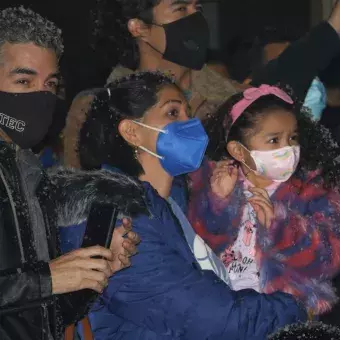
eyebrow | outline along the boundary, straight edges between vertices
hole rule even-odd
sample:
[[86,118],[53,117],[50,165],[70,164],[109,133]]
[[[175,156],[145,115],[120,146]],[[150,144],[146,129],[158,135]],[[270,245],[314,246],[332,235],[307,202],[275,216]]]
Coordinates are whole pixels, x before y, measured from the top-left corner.
[[283,134],[282,130],[281,132],[274,132],[268,133],[263,136],[267,137],[273,137],[278,136]]
[[34,69],[24,68],[22,67],[18,67],[10,71],[10,75],[37,75],[37,73]]
[[[265,137],[273,137],[281,135],[285,132],[281,131],[279,132],[274,132],[266,134],[265,133]],[[298,128],[297,128],[292,132],[294,133],[298,133]]]
[[184,103],[180,100],[177,100],[171,99],[167,101],[161,105],[161,108],[170,103],[175,103],[182,104]]
[[[28,68],[21,67],[17,67],[10,71],[10,75],[28,75],[35,76],[39,73],[36,70]],[[61,77],[61,76],[60,72],[54,72],[47,77],[47,79],[55,78],[60,79]]]
[[184,5],[186,5],[192,3],[193,0],[172,0],[171,6]]

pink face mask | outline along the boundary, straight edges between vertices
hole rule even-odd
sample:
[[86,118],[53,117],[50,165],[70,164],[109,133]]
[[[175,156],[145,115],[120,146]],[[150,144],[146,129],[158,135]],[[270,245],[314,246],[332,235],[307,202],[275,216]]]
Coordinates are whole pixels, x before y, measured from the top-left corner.
[[296,169],[300,159],[300,146],[289,146],[279,149],[267,151],[262,151],[256,150],[250,151],[246,148],[248,150],[256,165],[256,171],[250,169],[248,165],[244,164],[249,170],[253,171],[258,175],[265,177],[275,182],[285,182],[292,176]]

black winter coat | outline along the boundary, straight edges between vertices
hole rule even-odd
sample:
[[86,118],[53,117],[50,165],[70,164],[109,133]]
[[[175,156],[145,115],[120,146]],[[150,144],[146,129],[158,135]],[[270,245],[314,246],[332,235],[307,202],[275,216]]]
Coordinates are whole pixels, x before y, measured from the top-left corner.
[[[79,295],[67,294],[53,296],[51,278],[48,262],[59,255],[57,225],[69,225],[78,223],[87,216],[92,202],[112,203],[116,200],[121,202],[123,194],[129,211],[141,211],[143,204],[140,186],[130,179],[126,180],[124,175],[105,176],[105,172],[89,173],[83,172],[59,171],[51,178],[42,170],[39,160],[29,151],[19,150],[1,141],[0,146],[0,340],[58,340],[63,338],[64,327],[82,318],[88,311],[91,295],[87,298],[85,290],[83,299],[79,299]],[[117,191],[118,186],[121,195],[111,195]]]

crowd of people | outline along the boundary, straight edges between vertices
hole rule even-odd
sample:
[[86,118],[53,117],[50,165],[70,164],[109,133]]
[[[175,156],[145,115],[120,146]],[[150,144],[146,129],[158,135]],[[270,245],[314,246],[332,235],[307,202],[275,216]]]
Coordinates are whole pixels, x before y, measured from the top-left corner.
[[[0,13],[0,337],[4,340],[60,340],[64,339],[133,340],[171,339],[190,340],[340,339],[338,298],[340,263],[340,118],[340,1],[336,2],[330,18],[316,26],[307,35],[275,37],[271,34],[232,55],[226,63],[208,62],[209,30],[200,1],[136,0],[99,1],[94,32],[96,48],[118,62],[101,88],[88,89],[77,95],[69,108],[64,104],[67,91],[59,66],[63,53],[62,33],[55,24],[29,9],[21,7],[3,9]],[[108,244],[92,244],[86,237],[93,205],[102,212],[109,206],[119,211],[114,231]]]

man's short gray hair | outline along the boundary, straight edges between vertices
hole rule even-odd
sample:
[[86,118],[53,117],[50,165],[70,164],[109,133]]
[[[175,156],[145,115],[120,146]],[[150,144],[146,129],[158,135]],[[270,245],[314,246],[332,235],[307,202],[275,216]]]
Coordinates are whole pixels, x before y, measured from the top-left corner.
[[29,10],[21,6],[14,8],[7,8],[1,11],[0,12],[0,48],[7,42],[12,44],[25,43],[33,43],[39,47],[51,49],[56,53],[58,59],[62,56],[64,47],[63,48],[62,32],[54,23],[44,18],[30,9]]

